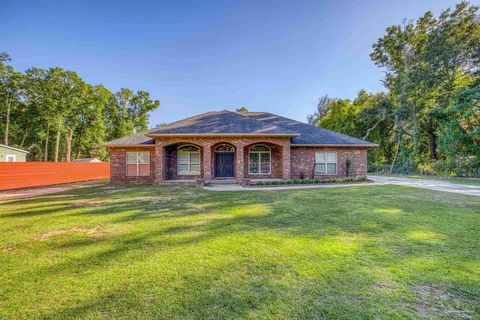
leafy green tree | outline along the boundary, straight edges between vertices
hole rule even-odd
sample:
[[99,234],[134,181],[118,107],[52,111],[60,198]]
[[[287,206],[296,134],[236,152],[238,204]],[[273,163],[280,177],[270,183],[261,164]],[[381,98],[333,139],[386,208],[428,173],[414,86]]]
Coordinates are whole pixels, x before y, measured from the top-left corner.
[[320,98],[319,99],[316,110],[313,114],[307,116],[307,122],[313,125],[318,125],[321,119],[328,114],[330,103],[331,105],[332,99],[327,96],[329,95],[325,95]]
[[148,113],[158,108],[160,101],[151,99],[148,92],[142,91],[137,91],[135,94],[131,89],[122,88],[110,98],[108,105],[108,117],[109,121],[108,126],[111,129],[107,138],[108,140],[117,138],[147,129],[148,125]]
[[475,77],[473,73],[478,67],[480,40],[480,25],[478,15],[479,8],[462,1],[454,10],[446,10],[436,19],[430,11],[415,22],[411,22],[389,27],[385,36],[381,38],[373,45],[372,60],[386,71],[385,82],[398,106],[408,111],[408,120],[405,131],[410,133],[411,153],[412,158],[419,162],[425,160],[420,153],[429,153],[429,159],[437,159],[437,142],[442,119],[438,117],[442,110],[449,107],[454,101],[456,94],[471,83]]
[[248,109],[244,106],[238,108],[237,107],[236,112],[242,113],[243,112],[248,112]]
[[1,112],[4,116],[5,120],[4,125],[4,144],[9,146],[9,139],[12,109],[16,108],[20,103],[20,97],[22,89],[22,83],[24,79],[23,75],[21,73],[17,72],[10,66],[3,64],[3,61],[9,60],[9,56],[3,53],[0,57],[0,98]]
[[[108,156],[106,150],[100,146],[106,141],[146,129],[148,125],[148,113],[159,107],[159,101],[151,99],[149,93],[142,91],[134,92],[128,89],[122,89],[114,94],[102,85],[93,86],[87,83],[73,71],[67,71],[60,68],[30,68],[24,74],[15,72],[13,68],[2,63],[9,60],[8,55],[0,55],[1,60],[0,67],[1,82],[0,101],[0,134],[14,139],[13,144],[29,150],[29,157],[33,160],[71,161],[72,158],[85,157],[98,157],[105,160]],[[3,119],[12,118],[4,125]]]

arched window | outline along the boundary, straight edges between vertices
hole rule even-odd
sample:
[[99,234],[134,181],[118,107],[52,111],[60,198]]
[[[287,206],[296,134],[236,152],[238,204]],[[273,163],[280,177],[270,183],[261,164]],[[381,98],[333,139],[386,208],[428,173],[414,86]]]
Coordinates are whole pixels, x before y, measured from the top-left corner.
[[200,175],[200,150],[198,147],[190,145],[186,145],[178,148],[177,153],[177,170],[179,175]]
[[220,145],[215,148],[215,152],[220,153],[230,152],[234,152],[234,148],[232,146],[225,144],[221,144],[223,145]]
[[249,174],[271,174],[271,150],[269,147],[262,145],[256,145],[249,148]]

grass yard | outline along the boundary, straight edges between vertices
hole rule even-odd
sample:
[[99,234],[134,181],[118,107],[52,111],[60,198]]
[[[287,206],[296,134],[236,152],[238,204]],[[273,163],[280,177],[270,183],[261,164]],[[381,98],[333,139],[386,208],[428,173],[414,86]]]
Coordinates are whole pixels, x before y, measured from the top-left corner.
[[85,318],[90,319],[177,318],[200,319],[256,318],[263,319],[288,319],[341,318],[345,319],[402,318],[463,319],[480,318],[480,198],[397,186],[363,186],[286,191],[209,192],[200,188],[172,186],[87,187],[59,195],[52,195],[0,204],[0,319],[38,318],[47,319]]

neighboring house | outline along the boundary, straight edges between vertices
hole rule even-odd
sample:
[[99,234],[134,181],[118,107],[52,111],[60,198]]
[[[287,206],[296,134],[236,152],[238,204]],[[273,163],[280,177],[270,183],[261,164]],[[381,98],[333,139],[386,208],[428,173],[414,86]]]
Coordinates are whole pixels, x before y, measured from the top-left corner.
[[25,162],[26,160],[26,156],[28,153],[28,151],[23,150],[0,144],[0,162]]
[[266,112],[238,112],[222,111],[205,113],[105,143],[110,155],[111,183],[207,183],[217,180],[233,180],[241,184],[247,184],[254,179],[285,179],[319,177],[324,178],[345,177],[347,158],[351,164],[349,170],[350,176],[367,176],[367,149],[376,145],[362,140],[313,126]]
[[71,161],[74,162],[82,162],[93,163],[97,163],[102,162],[102,161],[96,158],[82,158],[78,159],[75,159]]

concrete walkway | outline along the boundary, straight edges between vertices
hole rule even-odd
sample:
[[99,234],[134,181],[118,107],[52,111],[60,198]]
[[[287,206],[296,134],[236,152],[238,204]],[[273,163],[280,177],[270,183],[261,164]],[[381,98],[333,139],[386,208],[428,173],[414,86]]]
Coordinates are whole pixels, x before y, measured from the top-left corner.
[[251,187],[244,187],[235,184],[229,185],[221,185],[205,186],[204,189],[212,191],[244,191],[267,190],[283,190],[306,189],[334,187],[351,187],[360,186],[383,185],[389,184],[414,187],[433,190],[469,195],[480,196],[480,186],[453,184],[445,181],[394,177],[380,176],[369,176],[368,178],[374,182],[366,182],[342,184],[328,184],[306,185],[267,186]]
[[369,176],[368,178],[374,181],[378,184],[392,184],[397,185],[414,187],[433,190],[462,194],[480,196],[480,186],[466,185],[459,184],[455,184],[445,181],[438,180],[418,179],[398,177],[384,176]]

